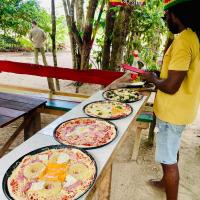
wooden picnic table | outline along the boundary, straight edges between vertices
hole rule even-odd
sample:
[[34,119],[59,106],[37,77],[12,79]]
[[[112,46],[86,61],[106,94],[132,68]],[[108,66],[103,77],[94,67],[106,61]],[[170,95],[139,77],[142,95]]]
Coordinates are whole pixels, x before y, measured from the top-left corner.
[[3,128],[21,117],[25,118],[24,119],[23,121],[12,135],[0,150],[0,157],[6,152],[13,141],[20,132],[24,129],[24,140],[26,140],[34,134],[41,129],[41,121],[40,112],[38,112],[38,108],[42,108],[45,106],[46,100],[37,98],[33,98],[33,97],[16,94],[4,93],[0,92],[0,128]]

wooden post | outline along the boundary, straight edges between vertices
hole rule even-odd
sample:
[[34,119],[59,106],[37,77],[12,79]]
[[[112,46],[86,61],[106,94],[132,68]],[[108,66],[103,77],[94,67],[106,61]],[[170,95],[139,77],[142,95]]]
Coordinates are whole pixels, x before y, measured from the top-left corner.
[[55,90],[53,78],[47,78],[48,86],[51,94],[54,94],[55,92]]

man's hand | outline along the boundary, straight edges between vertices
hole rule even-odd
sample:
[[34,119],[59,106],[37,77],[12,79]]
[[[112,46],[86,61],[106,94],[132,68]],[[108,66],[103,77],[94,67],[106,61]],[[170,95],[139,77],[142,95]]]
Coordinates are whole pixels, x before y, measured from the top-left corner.
[[157,77],[156,73],[152,72],[144,72],[146,73],[142,74],[142,78],[147,81],[151,83],[155,83],[155,80],[158,79],[158,75]]
[[187,71],[181,71],[169,70],[168,73],[168,77],[165,79],[159,79],[155,73],[153,72],[146,72],[143,74],[143,78],[149,82],[154,83],[156,87],[156,88],[165,93],[170,94],[175,94],[179,89],[180,88],[183,81],[187,74]]

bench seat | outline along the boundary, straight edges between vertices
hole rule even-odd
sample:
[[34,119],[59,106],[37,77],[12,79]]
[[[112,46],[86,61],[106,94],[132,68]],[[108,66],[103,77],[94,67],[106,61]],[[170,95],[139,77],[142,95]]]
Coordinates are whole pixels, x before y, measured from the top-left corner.
[[136,121],[141,122],[145,122],[149,123],[153,122],[153,113],[151,112],[143,112],[137,117]]
[[68,112],[69,111],[79,104],[81,103],[79,102],[74,101],[70,101],[55,99],[47,99],[46,108],[48,109],[59,110]]

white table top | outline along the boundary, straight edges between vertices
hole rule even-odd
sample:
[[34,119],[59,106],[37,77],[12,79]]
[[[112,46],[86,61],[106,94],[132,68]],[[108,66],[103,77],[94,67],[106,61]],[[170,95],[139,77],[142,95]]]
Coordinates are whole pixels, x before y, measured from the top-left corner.
[[[53,122],[40,131],[28,140],[17,147],[12,151],[5,156],[0,159],[0,182],[2,183],[4,175],[7,170],[12,163],[19,158],[30,151],[46,146],[59,144],[53,137],[53,132],[56,127],[61,123],[65,121],[73,118],[82,117],[86,117],[82,109],[84,105],[94,101],[103,100],[102,91],[100,91],[95,94],[77,106],[73,109],[57,119]],[[118,144],[120,140],[125,133],[129,125],[132,121],[143,104],[146,97],[139,101],[134,103],[129,103],[133,108],[133,113],[129,116],[123,119],[115,120],[111,121],[117,126],[118,130],[118,136],[113,142],[106,146],[97,149],[89,150],[88,151],[94,158],[97,164],[98,172],[97,178],[98,178],[110,157],[111,157],[112,153]],[[0,200],[7,200],[3,192],[2,185],[1,183],[0,190]],[[87,196],[86,194],[79,200],[84,200]]]

